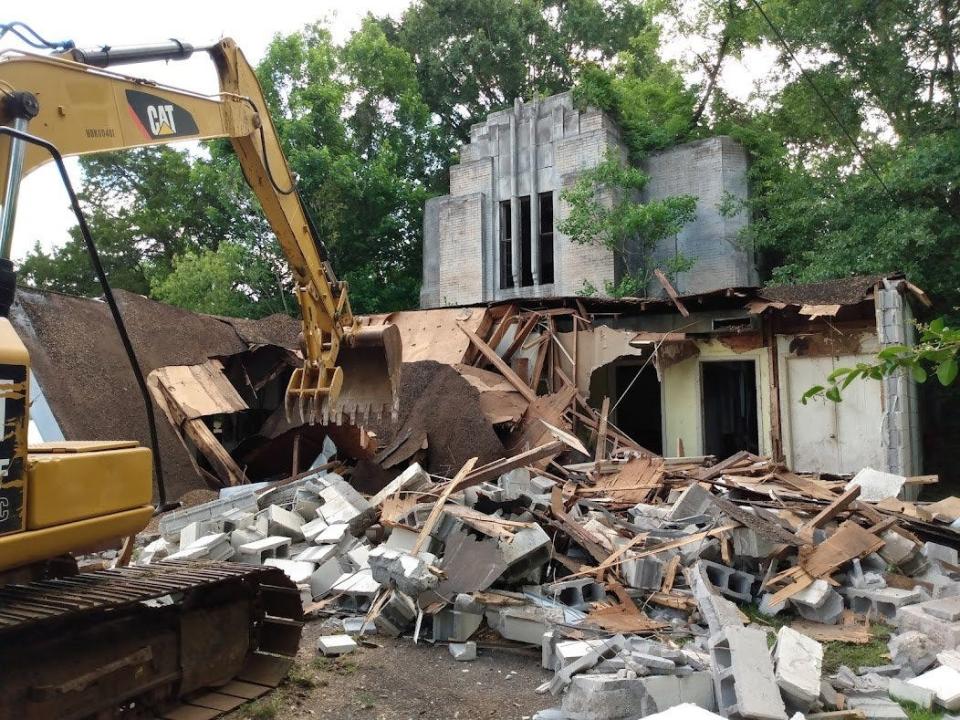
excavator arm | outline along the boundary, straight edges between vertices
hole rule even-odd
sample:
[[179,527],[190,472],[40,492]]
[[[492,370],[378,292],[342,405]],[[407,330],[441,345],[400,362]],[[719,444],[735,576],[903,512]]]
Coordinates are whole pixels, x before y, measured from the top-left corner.
[[[55,145],[64,157],[163,144],[176,141],[229,138],[246,179],[258,200],[290,267],[301,312],[303,365],[295,370],[287,387],[287,416],[296,415],[309,422],[358,422],[396,410],[396,383],[401,358],[400,337],[396,326],[361,327],[352,314],[346,284],[337,280],[298,193],[256,74],[234,41],[226,38],[206,49],[219,75],[220,93],[207,96],[112,72],[109,67],[116,64],[188,57],[194,48],[175,41],[162,45],[89,51],[71,50],[58,57],[13,51],[0,56],[0,124],[23,129]],[[38,147],[0,140],[0,197],[5,198],[0,238],[0,254],[8,258],[18,180],[50,158]]]

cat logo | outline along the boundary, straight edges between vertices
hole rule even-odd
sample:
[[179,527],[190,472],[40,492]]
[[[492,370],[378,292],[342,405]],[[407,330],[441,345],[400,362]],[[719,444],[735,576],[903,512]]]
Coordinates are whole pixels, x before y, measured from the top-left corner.
[[153,105],[147,106],[147,114],[151,132],[154,136],[169,135],[176,135],[176,129],[173,109],[175,107],[171,104],[157,106]]
[[195,120],[189,112],[180,106],[164,98],[140,91],[127,90],[126,95],[130,112],[136,124],[147,139],[189,137],[199,134]]

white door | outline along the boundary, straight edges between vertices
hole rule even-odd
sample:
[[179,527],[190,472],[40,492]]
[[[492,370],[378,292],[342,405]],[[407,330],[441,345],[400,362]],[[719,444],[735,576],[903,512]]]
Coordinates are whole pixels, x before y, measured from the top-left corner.
[[880,384],[872,380],[856,380],[844,392],[842,402],[836,403],[820,398],[801,405],[800,399],[806,390],[812,386],[826,383],[826,377],[838,367],[850,367],[859,362],[871,362],[873,355],[840,356],[838,357],[786,357],[786,411],[789,415],[790,439],[789,466],[797,472],[855,473],[866,466],[884,470],[884,456],[881,440],[882,406]]

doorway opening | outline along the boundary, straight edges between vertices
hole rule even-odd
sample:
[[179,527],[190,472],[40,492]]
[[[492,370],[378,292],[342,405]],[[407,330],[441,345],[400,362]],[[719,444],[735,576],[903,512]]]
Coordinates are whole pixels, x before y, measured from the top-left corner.
[[615,398],[620,398],[614,421],[618,428],[644,448],[654,453],[663,454],[662,425],[661,385],[654,367],[650,364],[641,370],[642,364],[617,364],[614,369],[614,386],[616,390]]
[[757,455],[759,451],[759,433],[757,399],[756,366],[755,361],[710,361],[701,363],[701,380],[703,404],[704,453],[723,459],[743,449]]

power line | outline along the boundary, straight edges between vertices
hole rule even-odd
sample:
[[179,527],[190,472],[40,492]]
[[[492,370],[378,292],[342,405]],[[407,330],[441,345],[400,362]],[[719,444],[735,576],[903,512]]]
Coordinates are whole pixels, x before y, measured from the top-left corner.
[[869,160],[857,141],[847,129],[844,124],[796,56],[786,39],[775,25],[757,0],[749,0],[761,15],[776,37],[783,50],[787,53],[815,94],[834,120],[841,131],[869,171],[873,174],[882,188],[893,202],[897,202],[897,200],[876,169]]

